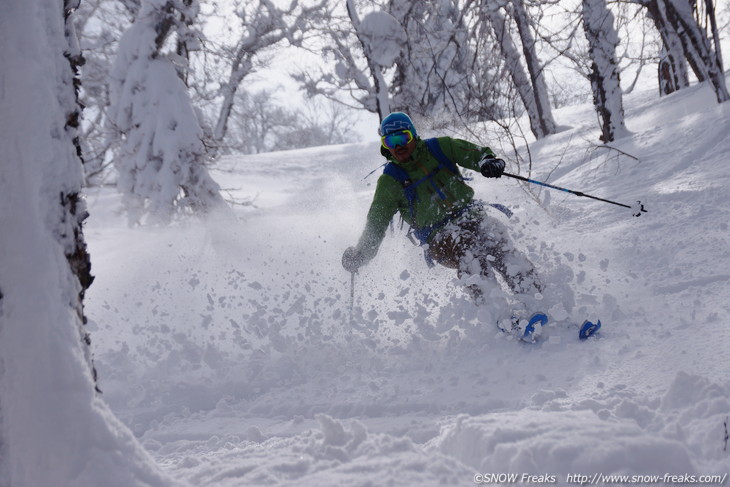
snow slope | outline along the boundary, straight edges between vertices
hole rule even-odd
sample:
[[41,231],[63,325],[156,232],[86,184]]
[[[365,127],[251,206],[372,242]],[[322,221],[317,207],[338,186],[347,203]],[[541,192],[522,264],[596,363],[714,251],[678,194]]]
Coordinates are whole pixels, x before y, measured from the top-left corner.
[[[661,99],[644,92],[626,99],[627,125],[633,135],[611,145],[618,150],[596,147],[595,115],[588,105],[556,112],[557,122],[572,128],[530,146],[537,178],[629,204],[640,198],[650,210],[638,219],[622,208],[551,190],[538,192],[546,212],[511,179],[473,180],[479,197],[508,205],[517,213],[510,224],[518,240],[568,306],[575,301],[569,316],[549,329],[550,339],[534,346],[512,342],[491,324],[492,311],[471,306],[449,269],[427,269],[420,252],[396,228],[394,237],[387,237],[377,258],[356,277],[354,316],[350,319],[350,276],[339,266],[341,252],[359,236],[377,175],[362,178],[381,163],[376,142],[228,158],[213,175],[234,197],[256,196],[255,207],[236,207],[236,217],[182,222],[167,228],[128,228],[118,210],[119,197],[105,189],[88,195],[91,212],[87,233],[97,279],[86,300],[101,387],[109,404],[171,476],[195,486],[288,485],[469,485],[493,479],[486,474],[533,474],[554,485],[582,479],[570,475],[656,475],[728,476],[727,419],[730,413],[730,360],[727,353],[730,292],[729,202],[730,104],[717,105],[709,88],[698,87]],[[605,323],[600,337],[578,342],[576,325],[587,318]]]

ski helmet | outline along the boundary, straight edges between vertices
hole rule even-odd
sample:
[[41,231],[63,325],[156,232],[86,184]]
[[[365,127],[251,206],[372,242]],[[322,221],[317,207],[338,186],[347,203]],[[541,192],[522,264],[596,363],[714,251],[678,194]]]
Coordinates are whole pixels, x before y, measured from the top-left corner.
[[410,117],[406,114],[402,112],[392,112],[382,120],[379,131],[381,136],[383,136],[402,130],[410,130],[414,137],[418,137],[415,127]]

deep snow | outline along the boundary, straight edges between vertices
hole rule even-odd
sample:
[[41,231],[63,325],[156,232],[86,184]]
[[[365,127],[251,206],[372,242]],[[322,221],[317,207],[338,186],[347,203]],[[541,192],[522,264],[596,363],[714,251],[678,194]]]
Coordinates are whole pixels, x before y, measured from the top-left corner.
[[[637,219],[623,208],[549,190],[539,191],[546,212],[511,179],[472,181],[480,198],[509,205],[517,214],[510,224],[519,242],[557,290],[572,289],[576,302],[568,317],[549,329],[549,339],[532,346],[510,340],[490,323],[490,311],[471,306],[449,269],[427,269],[420,252],[396,229],[373,262],[356,277],[354,321],[349,320],[350,278],[340,265],[341,252],[359,237],[377,176],[362,177],[382,163],[376,142],[226,158],[212,175],[235,198],[255,197],[255,207],[235,207],[236,216],[184,221],[169,227],[128,228],[119,208],[120,197],[108,189],[93,190],[87,195],[91,216],[86,231],[97,279],[87,296],[87,310],[103,396],[167,473],[194,486],[288,485],[474,485],[480,474],[529,473],[565,485],[569,474],[688,475],[728,475],[730,461],[724,423],[730,414],[730,360],[728,356],[730,301],[729,207],[730,104],[717,105],[709,87],[695,87],[658,100],[653,92],[638,93],[625,100],[627,127],[633,134],[611,145],[636,159],[596,145],[595,115],[589,105],[556,111],[556,122],[571,128],[530,146],[538,179],[630,204],[641,198],[649,211]],[[599,336],[579,343],[576,325],[584,319],[599,319],[605,324]]]

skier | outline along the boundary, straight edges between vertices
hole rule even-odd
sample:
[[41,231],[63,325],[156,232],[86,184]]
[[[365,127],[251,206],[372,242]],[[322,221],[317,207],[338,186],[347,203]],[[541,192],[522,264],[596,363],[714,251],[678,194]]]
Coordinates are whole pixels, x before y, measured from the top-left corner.
[[[500,178],[504,171],[506,162],[496,156],[490,148],[478,146],[468,141],[446,137],[424,140],[420,139],[411,118],[403,112],[394,112],[385,117],[380,126],[381,152],[388,160],[383,174],[378,180],[364,230],[356,246],[347,248],[342,257],[342,265],[348,272],[355,273],[376,255],[392,217],[398,212],[424,247],[427,259],[457,270],[459,277],[477,275],[489,279],[495,279],[497,273],[509,288],[513,307],[506,332],[522,333],[543,289],[532,264],[524,254],[517,250],[508,236],[506,225],[487,213],[487,206],[474,198],[474,190],[466,183],[457,166],[478,171],[486,178]],[[483,304],[488,298],[477,284],[467,286],[476,304]]]

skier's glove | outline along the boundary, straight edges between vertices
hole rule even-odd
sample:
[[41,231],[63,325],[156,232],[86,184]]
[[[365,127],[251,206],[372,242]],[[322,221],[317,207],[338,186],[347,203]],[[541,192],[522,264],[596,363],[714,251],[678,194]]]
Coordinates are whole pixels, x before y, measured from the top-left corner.
[[344,251],[342,258],[342,264],[345,269],[346,270],[351,273],[357,272],[359,268],[364,265],[364,258],[361,252],[354,247],[349,247]]
[[485,156],[481,161],[480,170],[481,174],[485,177],[490,178],[497,178],[501,177],[504,171],[505,167],[505,163],[502,159],[496,158],[493,156]]

